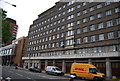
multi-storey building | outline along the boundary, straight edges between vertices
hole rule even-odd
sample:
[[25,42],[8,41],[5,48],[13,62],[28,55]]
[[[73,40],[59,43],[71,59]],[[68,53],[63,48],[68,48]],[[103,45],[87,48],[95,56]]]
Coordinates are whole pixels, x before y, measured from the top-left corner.
[[28,67],[33,66],[37,66],[43,70],[48,65],[55,65],[59,67],[65,72],[70,72],[70,68],[72,63],[76,62],[85,63],[91,63],[95,65],[98,69],[105,73],[108,77],[115,76],[120,76],[120,68],[119,70],[120,64],[120,7],[119,2],[67,2],[57,2],[56,5],[49,9],[39,15],[37,19],[33,21],[33,23],[30,27],[28,37],[28,41],[27,46],[26,55],[24,58],[23,56],[24,64],[28,66]]
[[5,45],[13,44],[12,43],[12,41],[16,39],[17,35],[18,25],[16,24],[16,20],[14,20],[10,18],[5,18],[7,19],[5,20],[10,22],[10,30],[12,34],[12,35],[9,40]]

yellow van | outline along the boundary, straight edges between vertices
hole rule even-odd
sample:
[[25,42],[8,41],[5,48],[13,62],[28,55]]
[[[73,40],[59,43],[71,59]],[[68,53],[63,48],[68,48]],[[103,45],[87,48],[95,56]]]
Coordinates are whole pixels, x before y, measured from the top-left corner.
[[105,74],[100,72],[94,65],[90,64],[77,63],[73,63],[71,67],[71,76],[72,74],[75,75],[77,77],[83,78],[96,81],[100,81],[105,79]]

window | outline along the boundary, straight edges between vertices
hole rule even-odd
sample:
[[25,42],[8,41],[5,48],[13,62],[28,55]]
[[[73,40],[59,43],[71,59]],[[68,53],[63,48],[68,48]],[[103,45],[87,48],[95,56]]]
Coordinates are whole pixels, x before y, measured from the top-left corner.
[[90,16],[90,21],[94,20],[96,18],[94,16]]
[[88,27],[84,27],[83,30],[83,32],[88,32]]
[[80,24],[80,20],[77,20],[77,24]]
[[66,20],[63,18],[62,21],[63,22]]
[[91,31],[95,30],[95,25],[91,25],[90,28]]
[[81,39],[79,38],[76,39],[77,44],[81,44]]
[[55,15],[54,18],[57,18],[57,15]]
[[59,18],[61,15],[62,14],[58,14]]
[[67,40],[66,43],[66,45],[73,45],[73,41],[74,42],[72,38],[71,40]]
[[92,48],[92,52],[95,53],[97,53],[97,48]]
[[52,47],[55,47],[55,43],[52,43]]
[[61,35],[57,34],[57,38],[61,37],[59,36]]
[[64,29],[65,27],[66,26],[62,26],[61,29]]
[[68,22],[67,27],[71,27],[75,25],[74,24],[73,22],[70,23],[69,24]]
[[112,10],[107,10],[106,12],[106,16],[108,16],[112,14],[111,11]]
[[94,7],[92,7],[91,6],[90,11],[93,11],[94,9]]
[[80,16],[81,14],[81,12],[79,12],[78,11],[77,16]]
[[64,33],[61,33],[61,37],[64,37]]
[[88,37],[84,37],[83,40],[84,43],[87,43],[88,41]]
[[83,6],[87,5],[87,3],[85,2],[83,2]]
[[67,6],[65,5],[62,7],[65,8]]
[[103,47],[98,47],[98,52],[100,53],[104,51]]
[[87,12],[87,10],[83,10],[83,14],[86,14]]
[[87,18],[84,18],[83,21],[84,23],[87,22]]
[[100,8],[102,8],[102,4],[98,4],[97,6],[98,10]]
[[60,20],[58,20],[58,23],[60,23]]
[[64,45],[62,40],[60,43],[60,46],[63,46]]
[[49,37],[49,40],[51,40],[51,37]]
[[67,17],[68,20],[74,18],[74,15],[71,15]]
[[77,28],[77,34],[80,34],[81,33],[79,28],[78,30]]
[[97,16],[97,18],[102,18],[102,13],[98,13]]
[[66,5],[69,6],[75,3],[75,1],[71,1]]
[[58,9],[61,10],[61,7]]
[[55,36],[53,36],[53,41],[55,38]]
[[109,32],[108,35],[108,39],[113,39],[114,37],[114,32]]
[[57,41],[56,46],[57,47],[59,47],[59,43]]
[[110,21],[107,21],[107,27],[109,27],[113,26],[113,24],[112,20],[108,20]]
[[64,15],[65,15],[65,12],[61,13]]
[[98,25],[98,29],[104,28],[103,23],[99,23]]
[[115,51],[117,50],[115,45],[111,46],[109,46],[109,50],[110,52]]
[[91,36],[90,38],[91,42],[92,42],[96,41],[95,36]]
[[77,8],[80,8],[81,7],[80,3],[78,6],[77,4]]
[[104,40],[104,34],[100,34],[99,36],[99,40]]
[[116,20],[116,24],[119,25],[120,23],[120,18],[117,18]]
[[105,6],[110,5],[110,2],[105,2]]
[[120,12],[120,7],[116,7],[118,8],[115,8],[115,13],[116,13]]
[[74,34],[74,32],[75,31],[71,30],[66,32],[66,36],[70,36]]
[[56,32],[56,29],[53,29],[53,32]]
[[68,13],[74,11],[75,10],[74,6],[73,8],[68,9],[67,13],[68,11]]
[[118,31],[118,37],[120,37],[120,31]]
[[46,41],[48,41],[48,38],[46,36]]
[[51,33],[52,33],[52,30],[48,31]]

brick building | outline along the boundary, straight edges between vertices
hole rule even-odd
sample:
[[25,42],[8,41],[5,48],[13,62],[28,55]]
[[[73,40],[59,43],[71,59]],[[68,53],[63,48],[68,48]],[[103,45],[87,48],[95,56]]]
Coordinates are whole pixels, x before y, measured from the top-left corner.
[[18,39],[13,41],[13,43],[17,44],[16,51],[16,55],[14,60],[14,64],[22,66],[23,63],[22,58],[25,54],[26,47],[27,41],[27,37],[22,37]]

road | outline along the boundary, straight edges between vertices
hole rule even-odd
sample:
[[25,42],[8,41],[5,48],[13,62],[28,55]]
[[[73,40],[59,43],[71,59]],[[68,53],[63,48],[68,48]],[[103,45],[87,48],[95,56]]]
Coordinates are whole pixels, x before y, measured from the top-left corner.
[[[47,74],[42,72],[42,73],[31,72],[27,70],[20,69],[16,69],[9,67],[3,67],[2,70],[2,74],[3,80],[1,81],[5,81],[6,79],[10,79],[12,80],[6,80],[8,81],[69,81],[69,79],[67,77],[61,76],[47,75]],[[73,80],[76,81],[87,81],[85,80]]]

